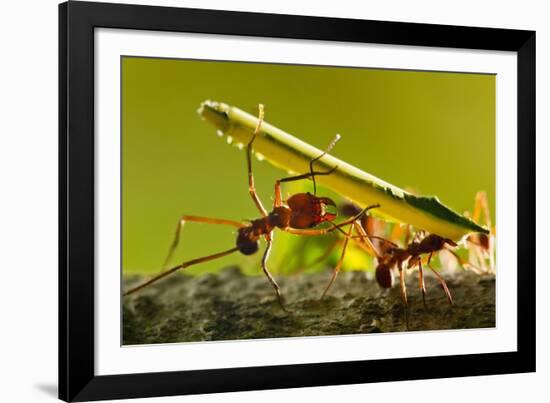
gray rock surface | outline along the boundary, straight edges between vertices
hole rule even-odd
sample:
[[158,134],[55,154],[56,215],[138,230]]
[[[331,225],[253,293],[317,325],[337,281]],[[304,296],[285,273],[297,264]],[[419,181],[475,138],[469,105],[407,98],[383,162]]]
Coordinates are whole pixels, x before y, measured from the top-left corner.
[[[330,271],[277,278],[292,314],[286,313],[279,307],[272,287],[264,276],[244,276],[236,267],[229,267],[217,274],[209,274],[197,277],[186,275],[173,275],[123,300],[123,345],[200,341],[250,339],[303,336],[336,335],[383,332],[476,328],[495,327],[495,276],[480,276],[466,271],[445,276],[455,303],[450,307],[437,280],[432,276],[426,275],[428,311],[423,307],[421,294],[419,290],[417,272],[408,276],[407,289],[409,296],[409,317],[407,326],[398,285],[390,290],[381,290],[375,281],[368,278],[365,272],[341,272],[329,293],[321,302],[319,298],[330,277]],[[125,278],[125,287],[134,286],[145,279],[138,277]]]

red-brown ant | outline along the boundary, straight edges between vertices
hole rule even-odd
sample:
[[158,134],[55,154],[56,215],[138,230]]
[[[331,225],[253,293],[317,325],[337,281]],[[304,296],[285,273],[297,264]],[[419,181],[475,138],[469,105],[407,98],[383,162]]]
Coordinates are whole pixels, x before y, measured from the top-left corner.
[[[375,235],[376,219],[364,214],[357,222],[353,224],[358,235],[350,237],[377,259],[377,265],[375,271],[375,277],[379,285],[383,288],[391,288],[393,284],[393,269],[397,268],[399,272],[402,299],[405,309],[408,303],[405,280],[405,270],[416,267],[419,269],[419,286],[422,293],[423,303],[426,308],[426,293],[422,255],[428,255],[426,264],[433,272],[441,285],[450,304],[453,304],[452,296],[444,279],[431,265],[432,258],[435,253],[445,250],[452,254],[461,265],[479,273],[479,269],[472,263],[463,261],[460,257],[452,248],[458,246],[454,241],[431,233],[421,239],[419,232],[410,243],[410,227],[406,226],[404,247],[399,247],[396,243]],[[354,215],[360,210],[352,203],[346,203],[340,207],[341,213],[346,216]],[[396,239],[402,232],[402,226],[396,225],[393,230],[391,238]],[[476,212],[484,205],[482,196],[476,196],[476,200],[481,199],[476,205]],[[374,240],[366,245],[360,245],[364,241],[370,239]],[[473,239],[471,235],[467,240],[472,243]],[[484,243],[480,242],[480,247],[484,247]]]
[[[471,245],[469,248],[470,254],[469,258],[470,262],[474,261],[476,266],[481,266],[482,272],[495,273],[495,228],[492,226],[491,221],[488,201],[486,191],[478,191],[475,197],[474,211],[471,218],[474,222],[479,223],[482,213],[484,218],[483,224],[490,230],[489,234],[479,233],[470,234],[465,240]],[[465,212],[465,216],[470,216],[469,212]]]
[[[457,247],[456,243],[449,239],[433,234],[428,235],[420,240],[413,240],[409,245],[408,240],[408,227],[405,248],[401,248],[389,241],[385,241],[381,248],[382,252],[379,258],[375,273],[377,281],[382,288],[390,288],[393,283],[392,267],[397,267],[400,274],[401,291],[404,304],[407,305],[407,297],[404,279],[404,270],[403,265],[408,258],[407,268],[419,267],[419,287],[421,288],[424,306],[426,306],[425,297],[426,290],[424,281],[422,260],[421,255],[428,254],[427,265],[434,272],[444,291],[450,304],[454,302],[444,279],[430,264],[433,254],[444,250],[452,254],[459,264],[479,274],[489,271],[494,273],[494,231],[491,224],[486,192],[481,191],[476,194],[473,217],[473,221],[477,224],[483,211],[486,226],[491,231],[488,235],[481,233],[474,233],[466,237],[466,242],[471,246],[469,250],[471,255],[473,248],[476,253],[476,264],[472,263],[472,255],[469,261],[464,261],[451,247]],[[478,267],[477,262],[484,266],[486,255],[489,260],[489,269],[483,270]],[[367,217],[363,217],[361,221],[366,221]]]
[[385,248],[385,252],[379,257],[375,273],[377,281],[382,288],[390,288],[393,284],[393,276],[391,270],[396,266],[400,276],[401,293],[403,302],[407,306],[407,295],[405,281],[404,263],[408,261],[406,268],[413,268],[418,265],[419,273],[419,286],[422,292],[423,302],[426,307],[425,296],[426,292],[423,272],[422,255],[428,254],[427,264],[436,276],[442,287],[450,304],[453,304],[452,296],[443,278],[430,264],[433,254],[447,248],[447,245],[454,247],[458,245],[453,241],[434,234],[430,234],[420,240],[414,240],[403,249],[394,244]]
[[[328,211],[328,207],[336,207],[334,201],[329,198],[316,196],[315,176],[328,175],[335,171],[336,167],[324,172],[317,172],[313,170],[313,163],[328,153],[340,136],[336,138],[322,154],[310,161],[310,172],[295,176],[283,178],[276,181],[273,208],[271,212],[267,212],[256,192],[252,170],[252,145],[261,128],[264,116],[263,105],[259,105],[259,119],[252,137],[248,144],[246,153],[247,161],[249,193],[262,217],[246,223],[231,220],[185,215],[180,218],[177,225],[174,240],[169,250],[164,266],[169,262],[179,242],[180,233],[186,221],[234,226],[238,228],[236,246],[225,251],[184,262],[161,273],[142,284],[124,292],[124,296],[130,295],[179,270],[201,263],[223,257],[238,251],[245,255],[255,254],[259,248],[259,239],[263,237],[267,245],[261,261],[263,271],[274,288],[281,306],[283,310],[287,311],[279,286],[268,269],[267,262],[273,243],[273,232],[275,228],[297,235],[309,236],[324,235],[336,230],[343,232],[342,227],[349,225],[362,217],[368,210],[380,206],[375,205],[365,208],[353,217],[338,224],[332,223],[338,213]],[[281,183],[295,181],[310,178],[314,184],[314,194],[308,193],[298,193],[293,195],[284,202],[282,194]],[[324,221],[333,225],[328,228],[313,229]]]

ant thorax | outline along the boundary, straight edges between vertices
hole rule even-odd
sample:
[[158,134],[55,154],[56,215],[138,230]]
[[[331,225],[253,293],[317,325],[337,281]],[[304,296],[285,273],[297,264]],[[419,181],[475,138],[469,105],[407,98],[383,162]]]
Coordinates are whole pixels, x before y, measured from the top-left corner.
[[407,249],[413,255],[418,255],[426,253],[430,253],[435,252],[441,250],[445,247],[445,244],[449,244],[451,246],[456,246],[457,244],[450,239],[444,238],[434,234],[430,234],[418,242],[414,242],[409,245]]
[[268,234],[275,228],[284,228],[288,227],[290,223],[291,211],[288,207],[284,206],[275,207],[269,215],[255,220],[250,221],[250,225],[239,229],[236,244],[239,251],[246,255],[254,254],[259,248],[258,242],[261,236]]

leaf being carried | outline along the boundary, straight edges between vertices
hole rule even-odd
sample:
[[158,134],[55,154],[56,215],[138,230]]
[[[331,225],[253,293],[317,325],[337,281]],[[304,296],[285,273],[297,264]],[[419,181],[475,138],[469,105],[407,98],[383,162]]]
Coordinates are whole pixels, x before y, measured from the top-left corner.
[[[328,171],[336,166],[337,168],[332,174],[317,177],[316,181],[363,207],[374,204],[380,204],[380,208],[376,209],[376,214],[388,220],[411,224],[416,228],[447,238],[458,241],[471,232],[490,233],[487,229],[480,226],[468,218],[459,214],[445,205],[435,196],[417,196],[386,182],[331,155],[327,154],[315,163],[319,171]],[[255,152],[274,165],[285,170],[300,173],[309,172],[309,161],[319,156],[322,151],[264,121],[253,146]],[[258,118],[239,109],[220,102],[204,101],[198,111],[199,115],[217,128],[219,134],[227,136],[228,141],[244,145],[248,144],[258,123]]]

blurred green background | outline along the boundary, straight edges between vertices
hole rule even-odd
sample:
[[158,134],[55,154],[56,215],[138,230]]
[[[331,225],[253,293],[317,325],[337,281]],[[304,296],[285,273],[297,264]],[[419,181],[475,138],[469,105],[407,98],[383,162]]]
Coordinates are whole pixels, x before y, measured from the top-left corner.
[[[437,196],[446,204],[457,211],[472,210],[475,193],[479,190],[487,190],[494,221],[495,202],[495,75],[286,65],[123,57],[122,62],[122,236],[124,273],[154,273],[159,271],[173,237],[178,218],[184,214],[200,215],[238,220],[258,218],[258,212],[249,196],[244,152],[226,144],[225,138],[217,137],[215,129],[197,116],[197,107],[206,99],[224,102],[255,114],[259,103],[265,104],[266,121],[322,149],[339,133],[343,136],[332,154],[401,188],[413,188],[416,193]],[[228,249],[235,244],[235,232],[233,227],[188,223],[185,228],[174,263]],[[267,207],[271,205],[274,181],[288,174],[254,158],[254,170],[258,192]],[[249,273],[261,274],[259,263],[261,252],[249,257],[237,254],[190,268],[189,273],[211,272],[232,264],[238,264]],[[277,232],[270,262],[272,273],[284,272],[285,263],[302,240]],[[344,267],[361,268],[368,264],[368,259],[351,252]],[[286,192],[311,191],[310,181],[285,187]],[[314,257],[322,253],[323,241],[303,249]],[[322,189],[317,193],[331,196],[331,192]]]

